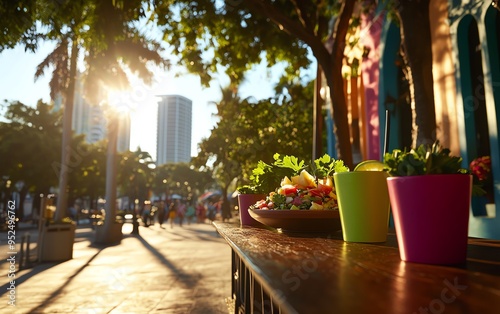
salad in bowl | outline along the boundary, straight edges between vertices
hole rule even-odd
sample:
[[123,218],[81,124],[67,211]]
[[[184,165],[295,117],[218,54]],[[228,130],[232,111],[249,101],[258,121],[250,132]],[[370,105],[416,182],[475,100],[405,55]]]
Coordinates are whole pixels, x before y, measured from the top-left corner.
[[337,198],[332,177],[334,172],[344,172],[349,170],[340,160],[336,160],[325,154],[322,158],[316,159],[310,167],[315,175],[310,174],[303,166],[298,175],[290,176],[285,176],[281,181],[280,186],[266,196],[266,198],[257,202],[250,207],[251,210],[332,210],[337,209]]
[[335,189],[331,177],[324,178],[317,180],[305,170],[301,170],[300,175],[291,178],[285,177],[281,182],[281,186],[274,191],[270,192],[266,199],[261,200],[251,206],[251,209],[272,210],[330,210],[337,209],[337,197],[335,193]]

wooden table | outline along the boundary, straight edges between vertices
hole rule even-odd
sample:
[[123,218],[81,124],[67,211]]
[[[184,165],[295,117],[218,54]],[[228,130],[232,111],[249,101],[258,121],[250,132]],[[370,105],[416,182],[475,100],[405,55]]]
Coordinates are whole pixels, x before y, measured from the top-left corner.
[[411,313],[500,313],[500,241],[469,239],[468,260],[464,265],[446,266],[407,263],[400,260],[395,233],[390,233],[387,242],[378,244],[349,243],[343,242],[341,233],[327,235],[283,234],[274,230],[240,226],[228,223],[214,222],[215,228],[232,248],[232,297],[235,313]]

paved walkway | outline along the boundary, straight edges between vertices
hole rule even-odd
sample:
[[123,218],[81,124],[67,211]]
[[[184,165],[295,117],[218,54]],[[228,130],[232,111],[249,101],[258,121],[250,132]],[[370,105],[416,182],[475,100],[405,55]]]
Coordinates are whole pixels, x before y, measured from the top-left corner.
[[[91,228],[78,227],[76,235],[72,260],[60,263],[42,263],[16,273],[16,307],[9,306],[9,279],[7,275],[9,265],[5,258],[0,265],[2,276],[0,289],[0,313],[183,313],[228,313],[226,302],[231,293],[230,270],[230,248],[224,240],[220,238],[211,223],[169,227],[160,228],[157,224],[148,228],[140,227],[140,236],[131,236],[132,224],[125,224],[123,228],[124,238],[118,246],[98,246],[93,243],[93,232]],[[7,255],[8,250],[6,244],[7,233],[2,232],[0,249]]]

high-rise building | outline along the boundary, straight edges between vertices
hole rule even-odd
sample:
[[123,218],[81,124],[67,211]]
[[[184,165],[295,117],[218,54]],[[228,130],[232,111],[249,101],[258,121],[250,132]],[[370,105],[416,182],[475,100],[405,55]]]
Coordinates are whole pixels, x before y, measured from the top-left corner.
[[120,120],[118,125],[117,150],[118,152],[122,152],[127,151],[130,149],[130,138],[131,122],[130,115],[127,113],[119,116]]
[[[85,138],[88,143],[94,143],[105,139],[107,135],[107,122],[104,108],[98,104],[91,104],[84,98],[84,86],[81,80],[79,78],[76,83],[72,117],[72,130],[77,134],[84,134]],[[129,150],[130,142],[130,132],[131,128],[130,123],[130,115],[116,115],[120,118],[117,143],[117,150],[121,152]],[[54,101],[54,111],[60,110],[63,105],[63,98],[59,95]]]
[[76,83],[72,120],[72,128],[76,134],[85,134],[87,143],[95,143],[105,138],[106,134],[106,121],[103,109],[99,104],[91,104],[84,98],[84,86],[80,76]]
[[168,163],[185,162],[189,162],[191,158],[191,144],[192,122],[192,101],[185,97],[178,95],[161,95],[161,99],[158,103],[157,143],[157,156],[156,161],[157,165]]

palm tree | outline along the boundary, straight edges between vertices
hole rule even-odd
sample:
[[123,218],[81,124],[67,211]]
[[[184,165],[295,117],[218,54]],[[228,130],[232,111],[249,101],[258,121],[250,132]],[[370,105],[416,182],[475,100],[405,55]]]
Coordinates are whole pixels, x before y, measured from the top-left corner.
[[[62,145],[61,162],[59,176],[59,192],[54,220],[60,221],[67,216],[67,197],[68,175],[70,160],[70,153],[72,116],[77,72],[77,63],[81,40],[83,36],[83,29],[90,14],[88,10],[88,3],[85,1],[75,4],[63,3],[57,5],[51,1],[47,1],[44,6],[46,10],[42,10],[38,18],[47,30],[44,37],[48,40],[55,40],[57,43],[55,48],[38,66],[35,75],[35,80],[44,74],[44,71],[51,66],[54,68],[49,85],[51,98],[55,99],[57,95],[61,95],[65,103],[63,119]],[[75,13],[79,11],[88,13],[80,14]],[[53,11],[53,17],[49,16]]]
[[84,52],[86,56],[84,60],[87,80],[86,89],[89,100],[97,100],[104,94],[96,87],[105,85],[109,88],[127,88],[129,84],[125,69],[127,67],[147,83],[151,82],[153,74],[147,67],[148,60],[162,67],[169,65],[161,55],[162,49],[156,41],[147,38],[131,25],[137,25],[144,16],[141,1],[116,2],[111,0],[102,1],[92,0],[61,3],[47,0],[46,10],[42,12],[39,17],[44,29],[48,29],[44,35],[46,39],[57,41],[56,47],[37,68],[35,78],[40,77],[52,65],[54,69],[50,84],[51,96],[54,100],[57,95],[62,95],[64,102],[63,135],[62,139],[61,170],[59,176],[59,195],[54,219],[60,222],[67,214],[67,191],[70,150],[72,116],[75,91],[75,84],[78,76],[77,67],[79,52]]
[[141,203],[148,198],[149,189],[152,185],[154,162],[150,154],[138,148],[135,152],[129,151],[123,153],[120,159],[119,166],[118,182],[121,189],[121,193],[129,198],[129,201],[133,201],[137,199]]

